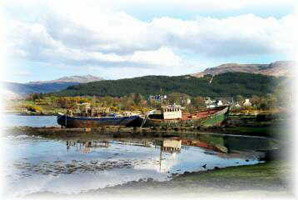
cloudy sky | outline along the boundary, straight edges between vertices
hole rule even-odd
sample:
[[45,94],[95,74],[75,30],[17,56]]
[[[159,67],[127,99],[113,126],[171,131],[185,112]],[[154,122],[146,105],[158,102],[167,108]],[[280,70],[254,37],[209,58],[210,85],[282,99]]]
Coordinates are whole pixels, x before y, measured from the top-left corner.
[[86,0],[82,1],[68,0],[44,0],[7,0],[1,2],[1,22],[5,28],[1,42],[4,46],[5,72],[4,80],[22,82],[41,80],[49,80],[68,75],[83,75],[90,74],[110,79],[148,75],[178,75],[198,72],[208,67],[213,67],[223,63],[235,62],[240,63],[267,63],[279,60],[289,60],[294,49],[293,40],[294,34],[293,29],[296,25],[293,12],[295,0],[144,0]]

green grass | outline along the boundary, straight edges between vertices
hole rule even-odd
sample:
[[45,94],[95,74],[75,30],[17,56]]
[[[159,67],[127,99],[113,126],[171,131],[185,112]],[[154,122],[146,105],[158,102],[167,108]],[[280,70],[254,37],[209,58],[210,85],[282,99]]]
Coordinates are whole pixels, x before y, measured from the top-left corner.
[[291,193],[284,180],[285,175],[289,175],[289,167],[281,161],[273,161],[271,162],[262,164],[246,166],[230,167],[223,169],[214,170],[202,172],[197,172],[180,175],[169,181],[163,182],[148,181],[134,182],[101,190],[97,190],[97,193],[102,192],[105,194],[150,194],[148,195],[155,194],[156,195],[160,194],[195,195],[200,195],[202,196],[218,194],[222,195],[227,194],[231,195],[236,194],[241,191],[243,196],[263,194],[275,196],[276,195],[288,195]]
[[[262,179],[272,180],[278,178],[280,178],[281,173],[286,172],[285,167],[282,171],[283,165],[280,161],[271,161],[273,162],[264,163],[256,165],[241,166],[235,167],[229,167],[224,169],[218,170],[210,171],[206,173],[197,174],[189,177],[186,179],[194,180],[201,180],[211,181],[209,180],[215,178],[222,179],[232,179],[236,178],[239,179],[264,180]],[[185,179],[183,176],[176,179],[179,181],[179,179]]]

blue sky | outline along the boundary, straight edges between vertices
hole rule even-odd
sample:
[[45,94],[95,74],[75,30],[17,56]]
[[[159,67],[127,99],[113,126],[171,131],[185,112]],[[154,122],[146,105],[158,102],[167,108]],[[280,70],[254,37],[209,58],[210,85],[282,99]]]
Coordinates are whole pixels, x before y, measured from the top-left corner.
[[194,1],[170,0],[128,0],[124,1],[118,0],[105,1],[101,0],[72,1],[68,0],[57,1],[37,0],[27,0],[23,1],[9,0],[3,2],[2,13],[6,27],[5,36],[5,75],[3,79],[7,81],[24,82],[43,80],[50,80],[69,75],[83,75],[90,74],[103,77],[107,79],[115,79],[148,75],[177,75],[193,73],[225,63],[269,63],[278,60],[290,60],[293,47],[293,30],[295,18],[293,12],[295,0],[198,0]]

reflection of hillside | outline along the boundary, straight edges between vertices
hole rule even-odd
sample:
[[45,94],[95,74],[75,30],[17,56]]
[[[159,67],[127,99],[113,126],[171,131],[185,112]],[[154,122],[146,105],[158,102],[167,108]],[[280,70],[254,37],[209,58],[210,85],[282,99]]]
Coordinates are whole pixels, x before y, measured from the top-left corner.
[[[269,140],[264,138],[242,137],[219,136],[209,135],[203,135],[198,137],[200,139],[183,139],[181,144],[188,146],[194,146],[199,147],[217,152],[216,155],[223,158],[239,158],[243,159],[252,158],[258,158],[263,156],[263,153],[257,153],[256,150],[262,150],[270,148],[272,145]],[[204,153],[210,153],[209,151]]]
[[273,144],[272,143],[271,144],[269,139],[261,138],[252,138],[246,137],[248,138],[236,137],[224,137],[224,143],[229,149],[239,151],[245,151],[249,150],[252,151],[257,150],[261,150],[270,149],[271,148]]

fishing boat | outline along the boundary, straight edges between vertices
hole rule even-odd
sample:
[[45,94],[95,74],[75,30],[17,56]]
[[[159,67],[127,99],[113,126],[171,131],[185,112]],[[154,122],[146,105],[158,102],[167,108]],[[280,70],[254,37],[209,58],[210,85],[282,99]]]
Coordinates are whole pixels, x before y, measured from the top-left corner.
[[227,118],[229,111],[229,106],[220,106],[222,107],[218,107],[199,112],[198,115],[198,117],[194,120],[198,120],[199,122],[199,126],[204,127],[208,127],[221,126],[223,123]]
[[58,124],[64,127],[69,128],[94,128],[108,126],[134,126],[134,123],[140,124],[140,120],[141,122],[142,120],[138,115],[130,116],[111,116],[101,117],[77,116],[61,115],[61,114],[57,116],[57,120]]
[[169,106],[165,106],[158,110],[151,111],[146,117],[143,121],[142,126],[159,126],[165,124],[169,125],[172,124],[182,124],[180,125],[191,124],[197,126],[203,127],[207,127],[220,126],[226,120],[229,110],[229,106],[222,106],[202,111],[199,111],[195,113],[188,113],[182,112],[182,107],[174,105]]

